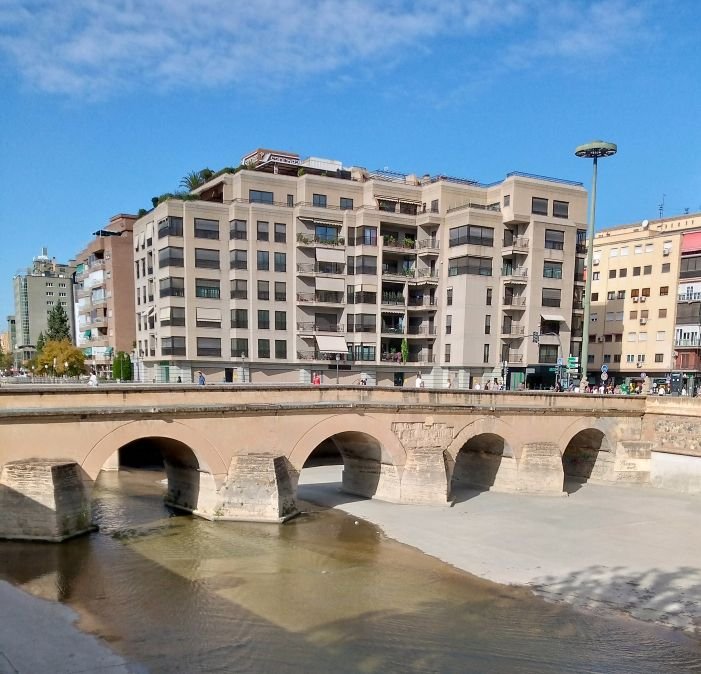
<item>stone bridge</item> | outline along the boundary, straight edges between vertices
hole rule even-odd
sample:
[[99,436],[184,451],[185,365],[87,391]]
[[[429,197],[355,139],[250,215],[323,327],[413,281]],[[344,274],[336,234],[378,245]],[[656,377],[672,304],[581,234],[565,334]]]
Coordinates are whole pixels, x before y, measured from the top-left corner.
[[[168,482],[166,502],[208,519],[282,521],[297,514],[296,494],[298,477],[309,456],[318,449],[337,449],[343,460],[342,489],[348,493],[400,503],[446,505],[455,489],[465,487],[550,495],[566,494],[568,480],[619,483],[650,483],[701,491],[699,423],[701,400],[521,392],[517,393],[363,387],[257,386],[168,386],[38,387],[20,385],[0,388],[0,537],[62,540],[90,529],[90,491],[101,470],[119,467],[119,451],[145,440],[162,453]],[[657,452],[666,455],[663,478],[656,479],[653,468]]]

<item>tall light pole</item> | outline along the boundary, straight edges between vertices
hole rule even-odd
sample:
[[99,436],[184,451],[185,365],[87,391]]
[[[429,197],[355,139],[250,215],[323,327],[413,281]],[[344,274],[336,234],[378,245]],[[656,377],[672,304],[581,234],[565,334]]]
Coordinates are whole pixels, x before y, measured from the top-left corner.
[[608,157],[617,153],[617,144],[597,140],[577,147],[575,151],[576,157],[593,158],[593,168],[592,189],[590,197],[590,207],[587,240],[587,271],[585,285],[584,312],[584,319],[581,354],[582,379],[588,384],[587,372],[588,366],[588,351],[591,305],[591,287],[593,272],[593,252],[595,221],[597,179],[597,163],[599,158]]
[[339,383],[339,371],[340,355],[338,352],[335,356],[336,364],[336,384],[338,387]]

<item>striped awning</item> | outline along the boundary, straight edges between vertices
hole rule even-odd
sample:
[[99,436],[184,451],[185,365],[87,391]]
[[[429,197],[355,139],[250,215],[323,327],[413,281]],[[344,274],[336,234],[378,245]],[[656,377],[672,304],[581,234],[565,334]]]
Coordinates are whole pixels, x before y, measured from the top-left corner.
[[316,336],[316,341],[319,352],[330,353],[335,353],[344,354],[348,352],[348,348],[344,337],[336,335],[332,336],[328,335]]

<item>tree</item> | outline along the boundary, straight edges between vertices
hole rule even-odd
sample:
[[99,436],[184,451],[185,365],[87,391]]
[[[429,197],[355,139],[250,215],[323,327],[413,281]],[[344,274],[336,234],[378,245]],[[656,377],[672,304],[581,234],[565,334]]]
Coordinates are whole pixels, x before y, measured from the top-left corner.
[[84,354],[82,350],[72,345],[68,338],[60,341],[47,341],[44,346],[42,352],[37,354],[35,367],[37,373],[49,373],[55,375],[59,375],[76,376],[84,372]]
[[132,381],[132,365],[130,355],[125,352],[118,352],[114,358],[112,364],[112,376],[114,380],[128,381]]
[[48,328],[44,337],[46,341],[55,341],[59,342],[65,340],[71,341],[71,334],[67,315],[61,304],[56,304],[48,315]]
[[5,353],[2,348],[2,345],[0,345],[0,370],[11,369],[13,366],[13,360],[12,353]]
[[180,186],[190,191],[199,187],[209,180],[215,174],[210,168],[205,168],[198,171],[194,171],[189,173],[181,179]]
[[409,355],[409,349],[408,342],[406,338],[403,338],[401,345],[401,352],[402,362],[405,363],[408,361]]
[[43,332],[40,332],[37,338],[36,349],[37,353],[39,353],[43,350],[46,340],[44,336]]

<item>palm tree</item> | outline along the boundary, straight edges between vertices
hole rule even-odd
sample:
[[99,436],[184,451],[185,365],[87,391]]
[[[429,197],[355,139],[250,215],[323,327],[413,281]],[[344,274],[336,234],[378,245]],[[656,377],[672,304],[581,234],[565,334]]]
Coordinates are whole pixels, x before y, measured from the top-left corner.
[[180,186],[190,191],[199,187],[209,180],[214,174],[212,170],[208,168],[205,168],[199,171],[192,171],[182,178],[180,182]]

